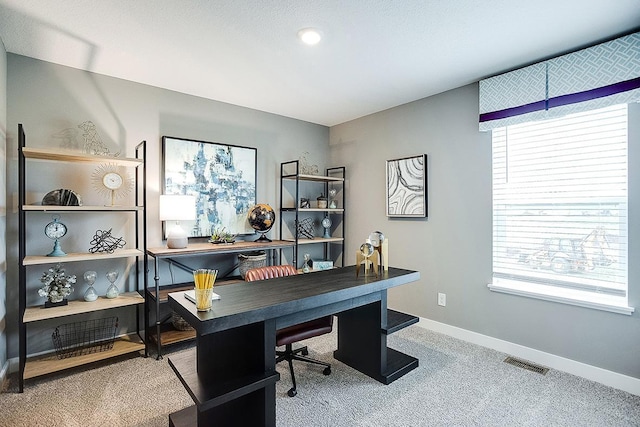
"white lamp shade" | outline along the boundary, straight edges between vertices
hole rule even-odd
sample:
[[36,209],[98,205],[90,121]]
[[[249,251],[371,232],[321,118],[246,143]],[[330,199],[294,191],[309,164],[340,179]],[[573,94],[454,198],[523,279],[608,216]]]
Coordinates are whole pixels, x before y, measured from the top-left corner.
[[178,221],[185,220],[196,220],[196,200],[195,196],[183,195],[160,195],[159,202],[159,216],[161,221],[176,221],[176,224],[172,226],[167,225],[167,248],[178,249],[186,248],[188,244],[188,235],[180,225]]
[[189,195],[160,195],[159,202],[159,216],[161,221],[169,221],[192,220],[196,220],[196,197]]

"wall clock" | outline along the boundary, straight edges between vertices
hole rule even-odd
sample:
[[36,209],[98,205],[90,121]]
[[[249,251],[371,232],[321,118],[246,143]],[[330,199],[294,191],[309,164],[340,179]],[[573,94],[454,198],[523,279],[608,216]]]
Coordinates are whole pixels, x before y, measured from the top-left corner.
[[133,180],[126,171],[124,167],[113,164],[102,164],[92,174],[92,181],[95,189],[100,193],[110,198],[110,205],[106,206],[115,206],[116,199],[121,198],[130,192],[133,186]]
[[67,231],[67,226],[59,221],[59,215],[55,215],[52,221],[47,224],[44,231],[46,236],[54,241],[54,246],[52,251],[46,256],[58,257],[67,255],[61,248],[59,241],[59,239],[66,235]]

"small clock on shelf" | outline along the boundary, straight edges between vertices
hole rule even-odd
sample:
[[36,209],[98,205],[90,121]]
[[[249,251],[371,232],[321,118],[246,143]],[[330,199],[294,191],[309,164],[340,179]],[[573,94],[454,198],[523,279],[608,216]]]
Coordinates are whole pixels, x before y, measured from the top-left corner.
[[68,255],[61,249],[59,239],[65,236],[67,232],[67,226],[63,223],[59,221],[59,215],[55,215],[52,221],[47,224],[44,231],[46,236],[54,241],[54,245],[53,250],[46,256],[59,257]]
[[116,199],[121,198],[130,192],[133,186],[133,180],[126,171],[124,167],[113,164],[102,164],[93,172],[92,177],[94,188],[100,193],[110,197],[111,204],[106,206],[115,206]]

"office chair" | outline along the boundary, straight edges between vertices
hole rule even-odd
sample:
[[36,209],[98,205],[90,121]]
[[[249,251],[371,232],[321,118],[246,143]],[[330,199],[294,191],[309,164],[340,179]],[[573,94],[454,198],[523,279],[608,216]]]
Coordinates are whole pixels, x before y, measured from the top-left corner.
[[[297,360],[324,366],[323,374],[328,376],[331,372],[331,368],[330,364],[306,357],[308,354],[308,350],[306,346],[293,350],[292,346],[295,342],[329,333],[332,331],[333,321],[333,316],[324,316],[324,317],[281,329],[276,332],[276,346],[285,346],[285,351],[276,351],[276,363],[286,360],[288,361],[293,387],[286,393],[291,397],[295,396],[297,392],[295,376],[293,366],[293,360]],[[249,282],[254,281],[293,275],[297,274],[295,267],[288,265],[271,266],[259,267],[248,270],[245,274],[245,281]]]

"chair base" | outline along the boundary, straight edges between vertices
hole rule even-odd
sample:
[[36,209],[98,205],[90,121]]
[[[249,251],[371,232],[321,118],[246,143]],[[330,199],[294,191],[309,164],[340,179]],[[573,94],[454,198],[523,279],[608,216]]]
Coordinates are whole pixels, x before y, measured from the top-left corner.
[[293,350],[292,344],[286,344],[285,351],[276,351],[276,363],[286,360],[288,362],[293,386],[287,391],[288,396],[293,397],[297,394],[297,389],[293,365],[293,360],[295,360],[325,366],[323,374],[328,376],[331,372],[331,365],[327,363],[323,362],[307,357],[308,353],[308,350],[306,346]]

